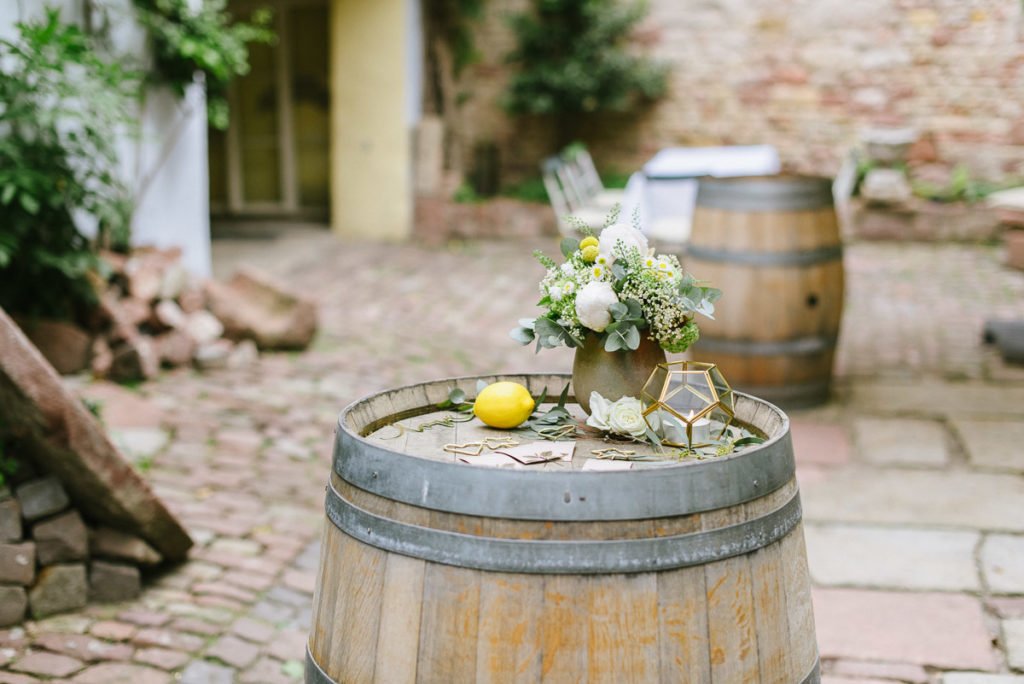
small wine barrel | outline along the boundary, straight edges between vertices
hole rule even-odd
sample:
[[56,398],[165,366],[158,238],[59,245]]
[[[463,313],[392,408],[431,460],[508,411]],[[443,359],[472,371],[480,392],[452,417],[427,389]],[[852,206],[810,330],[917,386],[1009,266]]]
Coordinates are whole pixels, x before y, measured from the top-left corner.
[[694,359],[716,363],[733,386],[788,408],[810,406],[827,401],[843,305],[842,247],[829,179],[780,176],[701,180],[690,243],[687,249],[687,270],[726,292],[716,307],[715,320],[701,319],[701,338],[694,348]]
[[[820,681],[808,573],[788,420],[777,408],[750,396],[737,395],[737,418],[768,437],[764,443],[729,457],[678,463],[639,462],[625,472],[578,472],[600,441],[579,439],[572,463],[548,463],[535,470],[471,466],[442,451],[445,444],[505,434],[473,423],[440,424],[420,432],[394,429],[396,422],[411,428],[444,416],[435,407],[455,385],[472,394],[478,378],[434,382],[382,393],[351,405],[340,417],[326,504],[326,520],[307,656],[306,683],[608,682],[799,683]],[[483,377],[521,382],[534,393],[564,386],[569,376]]]

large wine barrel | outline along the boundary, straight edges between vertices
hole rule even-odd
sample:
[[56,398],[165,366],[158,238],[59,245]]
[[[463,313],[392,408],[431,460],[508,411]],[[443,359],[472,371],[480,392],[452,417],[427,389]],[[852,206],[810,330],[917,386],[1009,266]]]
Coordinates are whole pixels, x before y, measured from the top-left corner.
[[788,408],[808,406],[827,401],[843,305],[843,273],[841,241],[829,179],[780,176],[700,180],[690,245],[687,249],[687,270],[699,278],[708,280],[726,292],[716,307],[715,320],[701,319],[701,339],[694,348],[694,359],[716,363],[733,386]]
[[[409,429],[448,415],[435,407],[455,385],[472,394],[478,378],[433,382],[378,394],[350,406],[340,417],[326,504],[326,520],[307,657],[306,683],[610,682],[765,683],[818,682],[820,678],[800,509],[787,416],[775,407],[749,396],[737,395],[737,418],[767,436],[765,443],[728,457],[690,462],[639,462],[626,472],[578,472],[600,441],[579,439],[572,463],[547,463],[534,470],[472,466],[443,451],[443,445],[511,433],[483,428],[478,422],[436,425],[417,433]],[[527,385],[534,394],[563,387],[569,376],[502,376]]]

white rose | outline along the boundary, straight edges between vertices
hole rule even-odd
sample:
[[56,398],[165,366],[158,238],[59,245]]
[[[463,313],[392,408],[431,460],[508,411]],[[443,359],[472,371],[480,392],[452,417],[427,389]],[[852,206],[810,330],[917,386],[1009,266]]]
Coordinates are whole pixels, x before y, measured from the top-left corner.
[[585,424],[603,431],[610,431],[610,427],[608,423],[609,415],[613,403],[606,399],[597,392],[592,390],[590,397],[590,415]]
[[601,281],[592,281],[583,287],[576,296],[575,307],[578,319],[582,325],[596,332],[601,332],[611,323],[611,315],[608,308],[619,301],[617,296],[609,283]]
[[643,416],[643,405],[641,401],[633,397],[623,397],[612,404],[608,417],[608,424],[611,431],[617,434],[629,436],[638,439],[644,439],[648,426]]
[[624,249],[635,248],[639,251],[641,255],[646,255],[648,251],[648,242],[646,237],[638,230],[626,224],[618,223],[603,229],[599,238],[599,253],[611,256],[616,245],[621,242]]

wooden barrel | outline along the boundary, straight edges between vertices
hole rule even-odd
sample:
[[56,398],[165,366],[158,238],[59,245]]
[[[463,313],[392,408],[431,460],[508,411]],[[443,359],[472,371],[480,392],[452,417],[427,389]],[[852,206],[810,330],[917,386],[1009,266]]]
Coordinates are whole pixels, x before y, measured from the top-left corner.
[[[307,656],[306,683],[608,682],[767,683],[819,682],[820,678],[798,492],[787,416],[771,405],[746,395],[737,395],[737,419],[768,437],[764,443],[734,455],[701,461],[637,462],[631,471],[579,472],[591,449],[607,443],[580,439],[572,463],[546,463],[537,470],[472,466],[443,451],[442,445],[509,433],[471,423],[443,424],[418,432],[393,428],[397,422],[410,428],[444,416],[435,407],[456,385],[472,396],[478,377],[434,382],[381,393],[351,405],[340,417],[326,504],[327,513]],[[535,393],[563,387],[569,376],[528,375],[482,378],[518,381]]]
[[734,387],[786,407],[810,406],[827,400],[843,304],[843,281],[842,248],[829,179],[780,176],[701,180],[686,264],[688,271],[724,290],[723,298],[716,304],[715,320],[701,319],[701,339],[694,348],[694,359],[716,363]]

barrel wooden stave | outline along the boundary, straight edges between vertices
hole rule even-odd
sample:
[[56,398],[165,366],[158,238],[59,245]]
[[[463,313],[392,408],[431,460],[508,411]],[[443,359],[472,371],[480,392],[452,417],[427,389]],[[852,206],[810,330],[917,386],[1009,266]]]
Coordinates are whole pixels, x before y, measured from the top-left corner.
[[[716,363],[735,387],[789,406],[809,405],[827,398],[843,305],[844,279],[838,222],[828,192],[807,195],[803,206],[787,204],[787,197],[802,181],[783,177],[779,182],[779,207],[773,207],[770,192],[772,179],[714,179],[701,182],[716,191],[710,202],[699,194],[687,263],[688,271],[727,290],[716,306],[715,320],[701,320],[701,340],[694,347],[695,358]],[[760,194],[757,207],[745,206],[745,188],[752,187]],[[808,189],[822,185],[821,179],[806,179]]]
[[[337,587],[333,601],[321,593],[314,608],[310,650],[312,657],[338,682],[545,682],[700,681],[704,671],[712,682],[802,682],[817,660],[801,529],[799,525],[781,540],[753,552],[704,565],[659,572],[599,575],[545,575],[493,572],[457,567],[389,553],[351,538],[330,523],[326,529],[320,587]],[[777,492],[751,503],[702,515],[705,530],[748,520],[772,508],[781,496]],[[796,482],[785,488],[792,496]]]
[[[544,574],[489,571],[444,564],[387,551],[354,539],[329,520],[325,529],[309,646],[311,682],[735,682],[815,682],[817,655],[802,532],[799,522],[784,536],[751,552],[699,565],[654,572],[587,574]],[[752,500],[711,510],[639,520],[545,520],[504,518],[440,511],[396,501],[353,485],[334,473],[330,484],[339,496],[378,516],[433,530],[508,540],[640,540],[722,529],[766,516],[799,495],[795,480]],[[740,419],[759,426],[772,436],[787,429],[784,418],[769,406],[743,398],[738,405]],[[378,420],[378,409],[401,412],[411,408],[391,395],[348,415],[354,430]],[[404,396],[424,404],[444,392],[436,386]],[[519,378],[535,391],[551,382],[528,376]]]

